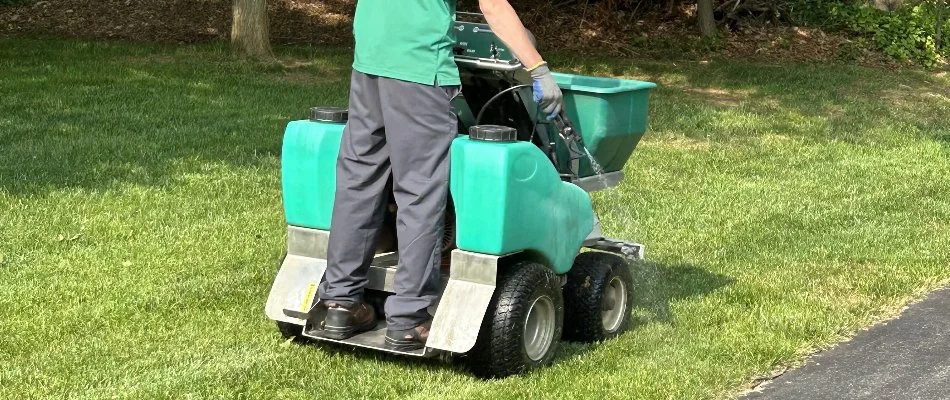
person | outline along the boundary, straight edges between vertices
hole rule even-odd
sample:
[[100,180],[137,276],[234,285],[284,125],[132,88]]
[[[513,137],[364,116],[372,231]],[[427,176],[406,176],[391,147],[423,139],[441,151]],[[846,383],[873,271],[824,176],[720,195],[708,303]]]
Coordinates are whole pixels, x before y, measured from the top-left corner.
[[[355,52],[351,75],[348,122],[344,130],[336,170],[337,183],[327,253],[327,268],[318,290],[319,301],[328,308],[321,335],[340,340],[374,328],[377,322],[375,310],[363,297],[369,266],[374,254],[376,238],[382,227],[388,195],[385,191],[391,174],[394,197],[398,207],[396,224],[399,260],[394,279],[394,292],[384,304],[387,326],[385,348],[408,351],[424,347],[432,317],[428,311],[438,298],[440,285],[439,270],[443,221],[448,191],[450,145],[457,134],[457,121],[450,102],[460,91],[459,71],[453,59],[455,0],[358,0],[354,20]],[[555,115],[562,106],[562,95],[548,67],[532,43],[521,21],[507,0],[480,0],[479,6],[489,26],[530,72],[533,79],[534,96],[542,110]]]

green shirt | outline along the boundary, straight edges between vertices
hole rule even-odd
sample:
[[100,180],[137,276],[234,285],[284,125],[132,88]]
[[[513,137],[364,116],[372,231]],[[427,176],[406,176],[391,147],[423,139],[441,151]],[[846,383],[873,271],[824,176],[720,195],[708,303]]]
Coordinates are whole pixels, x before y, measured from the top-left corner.
[[452,49],[456,41],[453,26],[457,0],[358,0],[353,29],[356,46],[353,68],[363,73],[429,85],[436,84],[443,86],[460,85],[458,69],[454,61]]

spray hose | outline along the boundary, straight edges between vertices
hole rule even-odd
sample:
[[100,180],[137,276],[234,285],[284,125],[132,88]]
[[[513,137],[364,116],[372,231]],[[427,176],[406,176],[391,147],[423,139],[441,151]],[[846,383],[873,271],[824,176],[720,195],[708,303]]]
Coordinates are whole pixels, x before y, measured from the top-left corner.
[[[579,179],[580,158],[589,157],[593,162],[593,157],[586,148],[583,142],[583,138],[578,134],[573,124],[567,116],[563,109],[552,119],[558,134],[558,135],[565,144],[568,152],[572,178]],[[504,95],[519,89],[527,88],[531,88],[533,85],[522,84],[509,87],[501,91],[486,101],[479,111],[475,119],[474,125],[479,125],[485,113],[495,101],[499,99]],[[535,119],[538,123],[545,118],[539,104],[536,113]],[[532,130],[532,138],[536,130],[537,122]]]

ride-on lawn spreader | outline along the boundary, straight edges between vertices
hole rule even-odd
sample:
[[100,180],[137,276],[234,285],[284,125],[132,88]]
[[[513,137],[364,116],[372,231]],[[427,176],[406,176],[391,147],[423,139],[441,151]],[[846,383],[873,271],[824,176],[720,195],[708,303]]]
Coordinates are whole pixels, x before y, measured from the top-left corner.
[[[311,338],[412,356],[460,355],[478,376],[499,377],[520,373],[550,363],[561,339],[590,342],[611,338],[625,331],[630,325],[633,283],[627,260],[643,259],[643,245],[603,237],[588,192],[617,185],[623,177],[622,168],[647,128],[648,95],[654,83],[563,74],[554,75],[565,96],[565,111],[551,121],[541,114],[531,95],[530,77],[485,23],[455,22],[458,43],[454,51],[462,82],[462,94],[453,100],[461,132],[451,148],[450,197],[444,223],[442,275],[443,288],[438,305],[429,310],[434,318],[425,348],[411,353],[385,349],[386,322],[381,314],[377,328],[339,342],[318,335],[326,309],[319,306],[315,292],[326,268],[326,251],[335,191],[335,166],[347,114],[345,109],[319,107],[311,109],[311,119],[291,122],[285,132],[282,154],[283,199],[288,227],[287,249],[266,304],[266,313],[285,337]],[[393,279],[399,257],[395,250],[395,202],[390,198],[385,230],[376,244],[377,254],[369,271],[366,298],[380,305],[393,289]]]

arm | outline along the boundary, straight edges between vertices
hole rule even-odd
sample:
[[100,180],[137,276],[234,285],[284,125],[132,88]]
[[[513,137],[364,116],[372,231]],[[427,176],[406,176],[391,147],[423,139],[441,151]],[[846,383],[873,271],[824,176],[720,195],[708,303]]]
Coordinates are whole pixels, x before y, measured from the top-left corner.
[[489,26],[497,37],[510,49],[522,64],[530,73],[533,80],[534,99],[539,105],[541,110],[551,119],[559,113],[563,104],[563,96],[548,67],[530,40],[520,19],[507,0],[479,0],[479,6]]
[[541,56],[531,42],[520,19],[507,0],[479,0],[479,6],[488,24],[497,37],[510,49],[526,68],[530,68],[543,61]]

